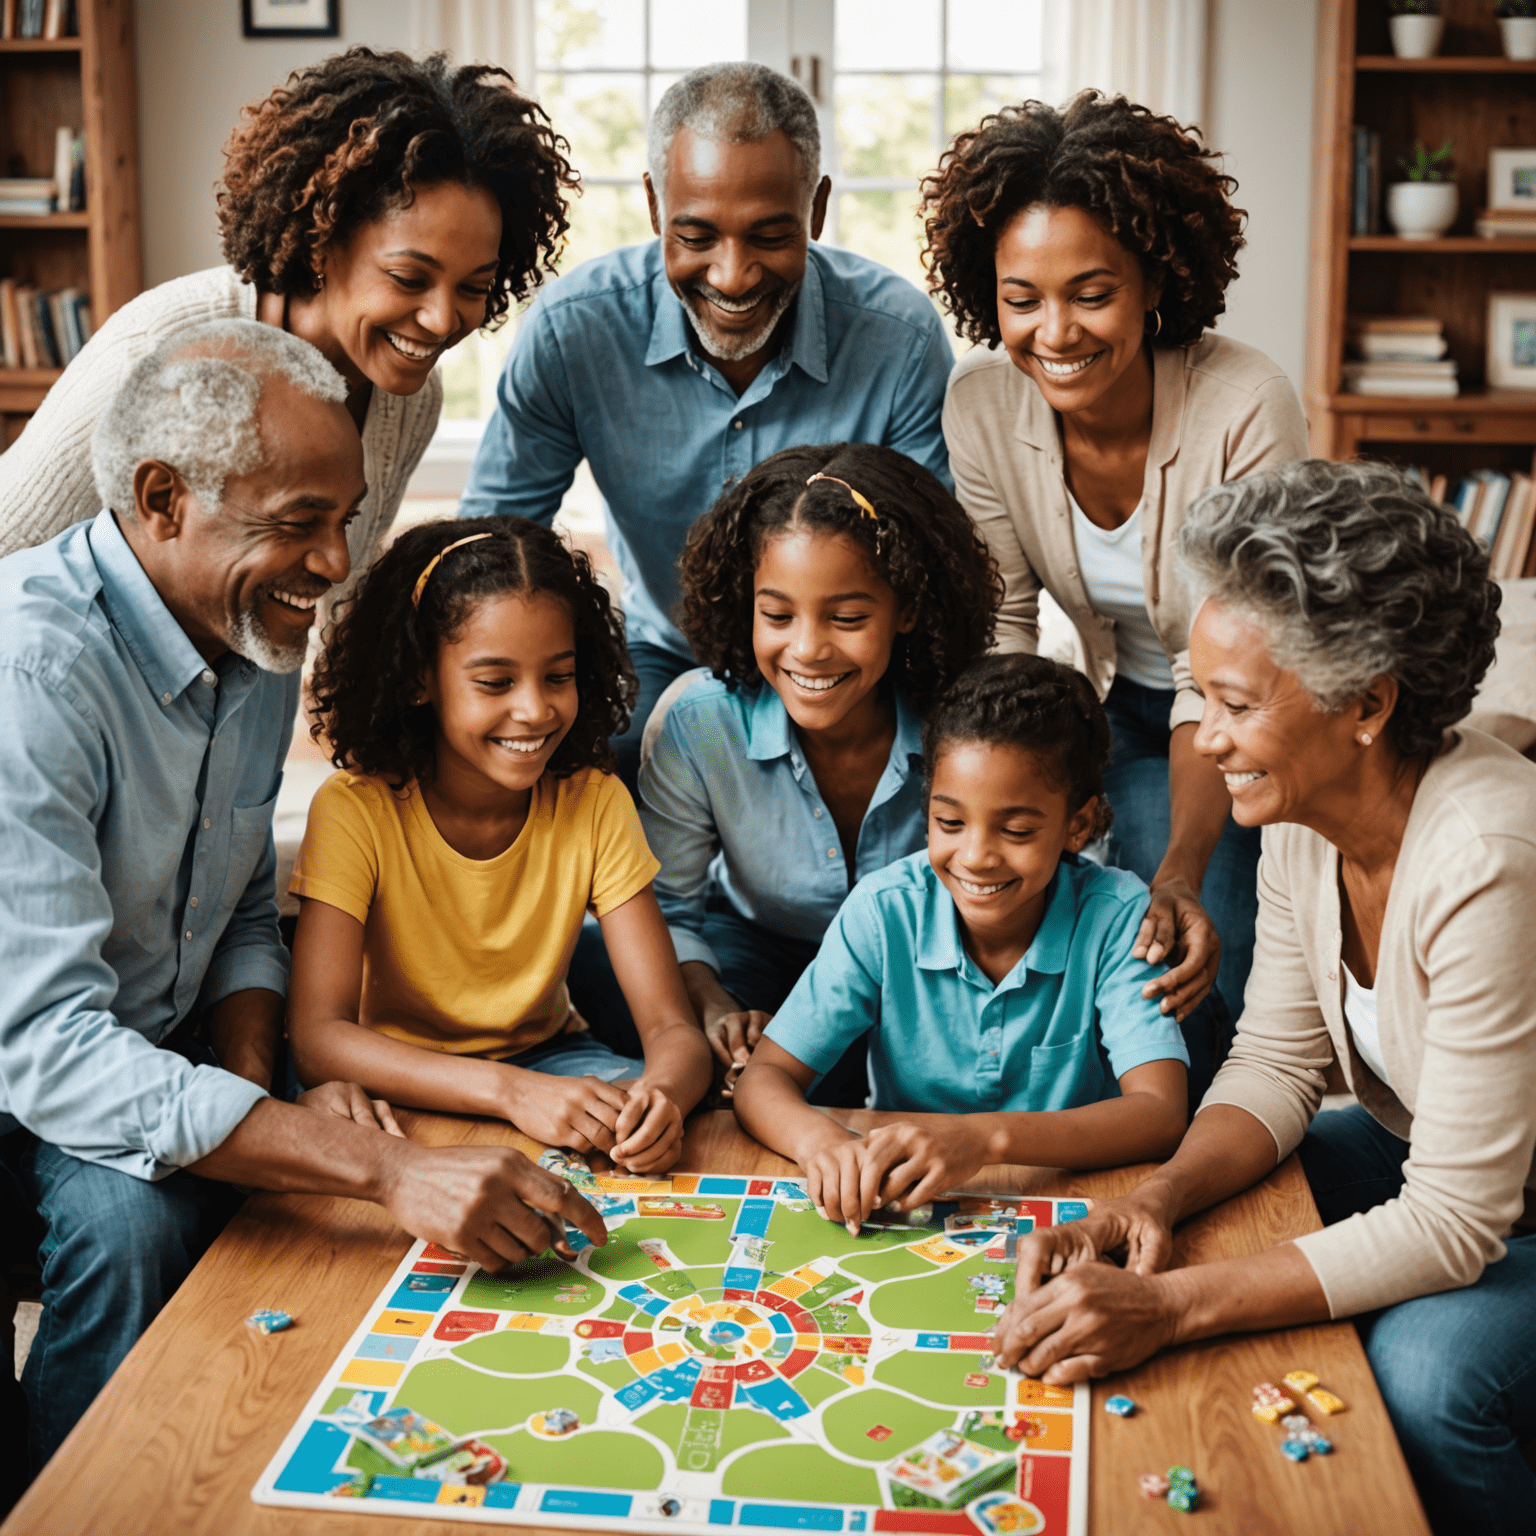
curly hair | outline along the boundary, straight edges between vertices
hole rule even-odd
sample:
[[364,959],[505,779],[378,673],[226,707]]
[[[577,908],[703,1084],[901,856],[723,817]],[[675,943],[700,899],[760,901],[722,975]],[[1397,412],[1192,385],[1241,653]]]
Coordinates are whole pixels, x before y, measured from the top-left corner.
[[[560,779],[588,767],[611,773],[615,761],[608,741],[626,729],[639,690],[623,639],[623,623],[583,552],[570,550],[553,531],[519,517],[488,516],[476,519],[446,519],[423,523],[402,533],[374,563],[341,608],[314,670],[311,736],[328,738],[334,766],[385,779],[397,791],[428,773],[434,761],[438,728],[432,705],[415,702],[422,676],[434,666],[440,644],[452,641],[473,610],[484,600],[505,594],[548,594],[566,605],[575,633],[578,706],[575,721],[551,758],[547,772]],[[452,544],[478,534],[492,535],[452,551],[432,572],[416,606],[412,595],[426,567]]]
[[447,182],[485,190],[497,201],[502,217],[498,267],[488,295],[485,324],[496,322],[552,271],[567,229],[565,193],[579,180],[565,157],[570,145],[553,131],[541,106],[519,95],[509,74],[491,65],[452,66],[442,53],[418,62],[406,54],[355,47],[291,74],[286,84],[247,108],[225,147],[226,167],[217,199],[225,258],[245,280],[278,294],[316,291],[328,248],[345,243],[357,228],[411,202],[418,189]]
[[1250,616],[1267,635],[1276,662],[1295,673],[1320,708],[1332,713],[1360,696],[1378,675],[1395,678],[1400,695],[1386,728],[1386,738],[1404,758],[1428,757],[1440,746],[1445,730],[1466,715],[1494,655],[1501,590],[1490,577],[1488,551],[1460,523],[1452,510],[1435,501],[1405,475],[1385,464],[1306,460],[1211,487],[1194,502],[1179,535],[1180,560],[1197,600],[1211,597]]
[[[910,632],[897,636],[887,676],[903,690],[921,717],[964,666],[990,646],[1002,590],[996,564],[962,507],[932,473],[898,451],[878,445],[839,443],[788,448],[761,462],[727,491],[692,528],[680,562],[682,593],[680,625],[700,661],[730,688],[757,688],[763,681],[753,650],[754,574],[767,538],[792,527],[844,536],[856,545],[895,592],[899,608],[916,619]],[[871,519],[838,480],[858,490],[876,509]],[[833,478],[807,483],[818,472]]]
[[1174,347],[1194,343],[1225,309],[1224,290],[1235,277],[1245,215],[1229,202],[1237,182],[1215,169],[1216,154],[1202,145],[1195,130],[1126,100],[1086,89],[1061,110],[1034,99],[985,117],[978,129],[959,135],[922,187],[930,288],[948,307],[960,336],[995,349],[1001,339],[997,313],[996,244],[1015,217],[1031,204],[1081,208],[1102,222],[1125,249],[1137,257],[1148,283],[1160,289],[1155,346]]

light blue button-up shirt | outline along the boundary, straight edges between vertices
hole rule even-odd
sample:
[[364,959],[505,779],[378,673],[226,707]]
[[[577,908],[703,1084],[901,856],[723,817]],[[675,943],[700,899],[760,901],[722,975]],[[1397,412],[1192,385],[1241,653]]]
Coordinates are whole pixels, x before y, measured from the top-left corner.
[[931,302],[906,280],[865,257],[812,243],[787,342],[740,397],[695,344],[683,307],[667,283],[659,239],[587,261],[542,293],[523,318],[498,386],[498,408],[482,437],[459,515],[517,514],[548,524],[585,457],[604,498],[608,542],[624,574],[627,633],[688,659],[691,650],[670,619],[679,595],[677,564],[689,529],[731,482],[777,451],[802,444],[852,440],[901,450],[950,484],[940,416],[953,354]]
[[953,901],[923,850],[860,882],[829,929],[819,952],[766,1030],[768,1038],[819,1073],[830,1069],[853,1040],[868,1029],[875,1109],[943,1113],[1060,1110],[1119,1096],[1118,1077],[1149,1060],[1189,1060],[1177,1023],[1140,991],[1159,971],[1130,953],[1148,902],[1147,886],[1133,874],[1068,856],[1054,875],[1040,929],[1023,958],[995,987],[965,951]]
[[249,1082],[156,1046],[187,1016],[245,988],[287,993],[287,957],[277,931],[272,815],[299,696],[300,675],[274,676],[231,654],[211,670],[171,615],[108,511],[0,564],[0,821],[0,1133],[21,1126],[78,1157],[153,1180],[204,1157],[223,1142],[264,1093]]
[[[648,840],[662,867],[654,886],[680,961],[698,960],[720,970],[703,934],[706,899],[714,883],[742,916],[783,936],[818,943],[850,891],[849,862],[829,810],[800,749],[784,704],[771,686],[733,691],[706,674],[673,703],[640,776],[641,819]],[[896,693],[897,727],[889,758],[861,824],[853,859],[854,880],[874,872],[926,845],[926,819],[921,770],[921,725],[904,695]]]

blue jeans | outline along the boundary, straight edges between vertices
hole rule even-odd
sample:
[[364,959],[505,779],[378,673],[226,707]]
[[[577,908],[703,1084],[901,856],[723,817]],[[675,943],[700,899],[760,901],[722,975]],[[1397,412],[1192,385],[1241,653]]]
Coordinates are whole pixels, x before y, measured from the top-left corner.
[[629,726],[622,736],[610,739],[615,754],[617,775],[638,801],[637,783],[642,735],[649,717],[659,697],[676,678],[699,665],[695,660],[681,658],[672,652],[645,641],[636,640],[629,643],[628,650],[639,684],[639,693]]
[[179,1170],[154,1184],[77,1158],[23,1131],[0,1140],[0,1171],[14,1200],[40,1217],[45,1230],[37,1253],[42,1266],[43,1311],[22,1379],[29,1410],[29,1453],[34,1474],[49,1459],[120,1363],[242,1203],[244,1192]]
[[[1111,757],[1104,788],[1116,815],[1109,839],[1109,864],[1132,871],[1150,884],[1166,853],[1171,827],[1169,784],[1170,715],[1175,691],[1147,688],[1124,677],[1116,677],[1105,704],[1112,731]],[[1257,907],[1256,874],[1260,853],[1260,830],[1241,827],[1230,817],[1208,864],[1202,887],[1202,901],[1217,930],[1222,945],[1217,985],[1233,1016],[1240,1015],[1253,953]]]
[[[1520,1443],[1536,1432],[1536,1234],[1511,1236],[1505,1256],[1470,1286],[1418,1298],[1354,1319],[1432,1527],[1438,1533],[1473,1531],[1489,1536],[1530,1532],[1536,1519],[1536,1476],[1521,1455]],[[1357,1106],[1318,1114],[1298,1152],[1324,1224],[1331,1224],[1400,1194],[1409,1147]]]
[[533,1072],[562,1077],[594,1076],[605,1082],[614,1082],[640,1076],[644,1070],[644,1060],[620,1055],[588,1032],[559,1035],[506,1060],[506,1064]]

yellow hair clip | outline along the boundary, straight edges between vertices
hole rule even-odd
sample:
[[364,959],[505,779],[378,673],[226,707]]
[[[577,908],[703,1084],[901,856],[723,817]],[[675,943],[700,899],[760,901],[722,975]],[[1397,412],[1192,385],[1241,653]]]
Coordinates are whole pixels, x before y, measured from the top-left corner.
[[862,494],[845,481],[832,476],[819,472],[810,477],[806,482],[807,486],[817,481],[827,481],[838,484],[844,487],[861,510],[861,516],[878,523],[878,515],[872,503]]
[[415,584],[411,598],[413,607],[418,607],[426,585],[431,575],[446,554],[466,544],[493,537],[491,532],[481,532],[461,539],[445,547],[432,558],[422,571]]

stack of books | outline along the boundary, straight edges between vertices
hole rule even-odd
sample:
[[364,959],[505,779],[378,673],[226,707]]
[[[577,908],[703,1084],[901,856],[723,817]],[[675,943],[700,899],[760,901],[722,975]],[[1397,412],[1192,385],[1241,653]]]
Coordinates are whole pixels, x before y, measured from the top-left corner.
[[6,278],[0,281],[0,355],[6,368],[63,368],[91,338],[90,295],[75,287],[46,292]]
[[1529,208],[1493,208],[1480,210],[1474,225],[1475,234],[1487,239],[1511,238],[1536,238],[1536,206]]
[[19,38],[43,38],[52,39],[78,35],[78,18],[76,0],[0,0],[0,39]]
[[0,178],[0,215],[42,216],[55,212],[55,182],[53,178],[39,177]]
[[1455,397],[1459,392],[1455,362],[1445,356],[1447,350],[1442,321],[1430,316],[1385,316],[1351,315],[1346,320],[1346,341],[1357,360],[1344,362],[1343,387],[1348,392],[1372,395],[1427,397]]
[[1461,523],[1490,549],[1490,573],[1498,579],[1536,576],[1536,484],[1524,472],[1510,475],[1491,469],[1474,471],[1458,488],[1453,503]]

